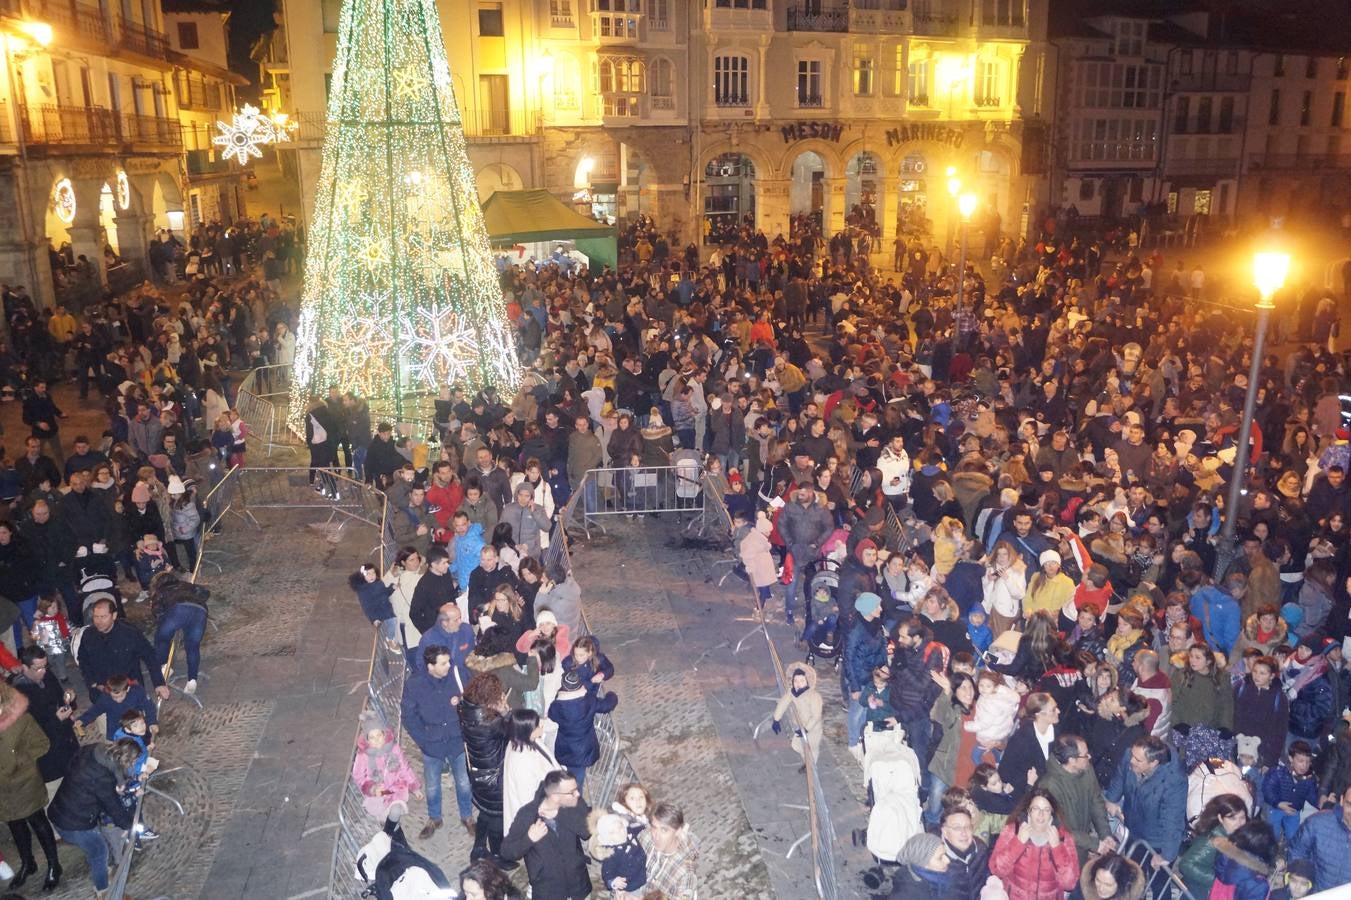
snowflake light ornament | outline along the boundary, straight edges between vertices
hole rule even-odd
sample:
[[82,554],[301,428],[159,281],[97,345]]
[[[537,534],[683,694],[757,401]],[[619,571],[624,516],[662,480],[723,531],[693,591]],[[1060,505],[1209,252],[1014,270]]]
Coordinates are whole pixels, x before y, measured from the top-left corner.
[[246,164],[250,157],[261,158],[262,152],[259,145],[272,142],[272,128],[257,108],[246,103],[239,112],[234,113],[230,124],[218,120],[216,124],[221,133],[211,139],[213,144],[222,147],[221,158],[227,161],[233,156],[242,164]]
[[478,351],[476,339],[471,323],[449,306],[436,305],[429,308],[419,308],[400,318],[400,355],[404,361],[410,377],[435,390],[467,377],[469,362],[477,357]]
[[360,316],[344,321],[337,332],[337,339],[329,348],[333,355],[331,363],[340,371],[345,373],[347,388],[363,396],[371,395],[390,375],[390,353],[394,345],[393,337],[383,323],[372,317]]

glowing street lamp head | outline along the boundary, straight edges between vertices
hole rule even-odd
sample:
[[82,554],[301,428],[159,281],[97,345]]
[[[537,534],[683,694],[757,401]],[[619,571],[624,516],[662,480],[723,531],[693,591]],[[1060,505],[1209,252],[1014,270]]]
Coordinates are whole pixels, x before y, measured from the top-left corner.
[[950,166],[949,171],[949,176],[947,180],[947,189],[951,197],[957,198],[961,191],[962,185],[961,179],[955,175]]
[[961,216],[964,221],[969,221],[976,209],[978,204],[978,199],[976,195],[968,192],[960,195],[958,199],[958,206]]
[[1288,275],[1290,264],[1290,254],[1275,252],[1259,252],[1254,257],[1253,269],[1254,273],[1254,282],[1259,291],[1264,305],[1269,305],[1271,296],[1283,286]]
[[17,26],[20,31],[35,43],[42,47],[47,47],[53,39],[53,31],[52,26],[44,22],[34,21],[24,21]]

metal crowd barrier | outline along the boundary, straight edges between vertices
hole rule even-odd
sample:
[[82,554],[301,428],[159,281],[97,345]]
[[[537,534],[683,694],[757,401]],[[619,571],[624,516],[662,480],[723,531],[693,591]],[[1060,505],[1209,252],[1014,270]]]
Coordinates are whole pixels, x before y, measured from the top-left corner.
[[134,809],[132,827],[121,835],[116,846],[110,847],[116,862],[116,867],[110,880],[107,897],[113,900],[123,900],[136,850],[135,841],[143,826],[143,807],[145,795],[152,794],[163,798],[176,808],[180,816],[186,815],[183,806],[175,799],[152,786],[151,782],[155,778],[179,770],[177,768],[160,770],[150,774],[143,779],[144,790]]
[[234,408],[248,428],[248,437],[263,445],[265,456],[271,457],[275,449],[294,454],[303,449],[303,442],[286,427],[284,405],[277,402],[288,396],[287,392],[275,392],[271,388],[289,384],[289,366],[267,366],[250,371],[243,379],[236,393]]
[[1175,864],[1166,863],[1155,869],[1150,860],[1155,854],[1154,849],[1142,839],[1129,837],[1118,852],[1137,863],[1145,875],[1145,894],[1154,900],[1199,900],[1188,889],[1184,881],[1175,869]]
[[574,489],[575,504],[571,498],[567,507],[569,518],[563,520],[564,525],[579,525],[589,537],[593,526],[605,532],[600,520],[608,516],[630,516],[667,513],[704,514],[704,497],[701,482],[702,468],[698,461],[692,460],[670,466],[590,469]]
[[[837,900],[839,892],[833,848],[836,836],[829,808],[821,783],[816,762],[806,741],[802,742],[802,755],[806,774],[809,832],[789,847],[786,858],[791,856],[803,842],[809,840],[813,857],[813,875],[817,895],[824,900]],[[751,607],[759,620],[758,629],[764,636],[780,697],[788,690],[783,677],[784,665],[767,627],[767,620],[761,609],[757,592],[750,586]],[[715,532],[730,542],[733,536],[731,518],[722,496],[709,488],[705,478],[705,503],[716,510],[708,516],[724,530]],[[740,562],[736,546],[732,546],[730,562],[734,569]],[[791,704],[788,709],[791,729],[799,727]],[[756,728],[756,733],[767,722],[766,718]]]

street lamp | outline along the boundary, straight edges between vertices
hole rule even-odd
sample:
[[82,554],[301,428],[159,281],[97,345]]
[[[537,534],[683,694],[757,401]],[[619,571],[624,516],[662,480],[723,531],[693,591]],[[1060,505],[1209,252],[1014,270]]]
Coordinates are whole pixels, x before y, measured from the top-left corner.
[[[1254,283],[1260,293],[1260,299],[1255,308],[1257,313],[1253,349],[1246,395],[1221,535],[1221,561],[1225,563],[1231,558],[1238,508],[1249,460],[1249,445],[1267,326],[1271,311],[1275,308],[1270,298],[1284,285],[1290,266],[1290,255],[1278,252],[1259,252],[1254,257]],[[1215,575],[1223,574],[1221,569]]]
[[[948,166],[946,170],[946,185],[952,204],[951,210],[955,213],[957,209],[956,205],[962,186],[961,180],[957,173],[955,166]],[[950,212],[948,238],[945,249],[946,255],[950,259],[953,253],[956,223],[954,216]]]
[[964,289],[967,243],[967,232],[970,219],[978,204],[978,199],[975,194],[969,192],[961,195],[957,200],[958,208],[961,218],[961,234],[958,279],[957,308],[961,308],[964,301]]

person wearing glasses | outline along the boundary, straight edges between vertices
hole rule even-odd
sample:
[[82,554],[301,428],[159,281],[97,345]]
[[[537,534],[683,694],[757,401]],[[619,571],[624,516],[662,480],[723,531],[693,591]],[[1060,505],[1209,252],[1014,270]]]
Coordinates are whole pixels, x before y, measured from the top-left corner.
[[998,876],[1005,884],[1010,900],[1033,898],[1040,900],[1062,900],[1078,882],[1080,873],[1078,858],[1073,836],[1062,823],[1060,810],[1054,796],[1043,787],[1037,786],[1030,790],[1010,816],[993,849],[989,866],[991,874]]
[[1056,737],[1052,744],[1046,774],[1036,783],[1055,798],[1064,817],[1064,825],[1072,834],[1081,859],[1087,859],[1089,855],[1110,852],[1116,848],[1116,842],[1110,835],[1110,827],[1104,799],[1093,768],[1091,755],[1084,739],[1071,733]]
[[583,800],[576,780],[566,769],[556,769],[547,774],[535,798],[519,808],[501,844],[501,858],[510,861],[524,859],[533,897],[555,900],[579,900],[590,895],[591,888],[583,842],[589,835],[587,819],[591,809]]

